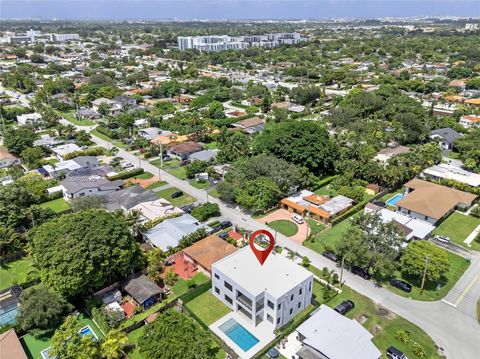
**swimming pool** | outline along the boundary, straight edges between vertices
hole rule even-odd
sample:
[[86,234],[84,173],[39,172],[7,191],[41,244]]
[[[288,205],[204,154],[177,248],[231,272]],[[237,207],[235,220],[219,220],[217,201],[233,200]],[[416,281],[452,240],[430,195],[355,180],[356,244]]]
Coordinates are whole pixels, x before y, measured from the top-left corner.
[[92,335],[95,341],[99,340],[98,339],[98,338],[89,325],[88,325],[84,327],[79,331],[80,336]]
[[386,203],[389,205],[394,206],[396,206],[396,203],[401,200],[404,196],[404,194],[402,193],[398,193],[393,197],[389,199]]
[[224,333],[236,344],[244,351],[246,352],[260,341],[254,336],[246,329],[235,320],[232,318],[218,327]]

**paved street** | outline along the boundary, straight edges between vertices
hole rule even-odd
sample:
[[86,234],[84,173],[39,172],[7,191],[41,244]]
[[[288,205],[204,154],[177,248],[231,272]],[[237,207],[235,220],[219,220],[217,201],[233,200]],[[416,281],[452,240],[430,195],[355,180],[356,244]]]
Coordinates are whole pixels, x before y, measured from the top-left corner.
[[[444,301],[426,302],[412,300],[402,297],[348,272],[344,272],[344,279],[346,284],[358,292],[370,298],[377,303],[400,315],[424,329],[441,348],[449,359],[464,359],[477,358],[480,352],[480,326],[476,318],[476,301],[480,296],[480,259],[479,255],[473,255],[471,266],[457,284],[447,296]],[[185,181],[181,180],[149,163],[136,157],[125,150],[120,149],[118,155],[138,166],[168,182],[172,185],[202,201],[207,201],[207,192],[195,188]],[[223,216],[227,217],[234,223],[249,230],[268,229],[268,227],[256,221],[237,207],[227,205],[215,198],[208,196],[208,200],[219,204]],[[325,258],[319,254],[277,233],[277,243],[298,252],[300,255],[309,257],[313,265],[319,268],[327,267],[339,271],[333,262]],[[93,141],[99,145],[108,148],[112,147],[108,142],[92,135]]]

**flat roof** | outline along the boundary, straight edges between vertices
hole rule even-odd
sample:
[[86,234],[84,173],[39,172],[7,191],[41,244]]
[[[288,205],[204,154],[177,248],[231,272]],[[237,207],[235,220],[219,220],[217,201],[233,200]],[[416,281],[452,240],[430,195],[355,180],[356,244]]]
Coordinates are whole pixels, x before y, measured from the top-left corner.
[[253,295],[257,296],[266,291],[271,295],[277,298],[306,280],[313,277],[313,274],[304,268],[283,256],[272,251],[262,266],[248,245],[212,265],[212,269],[216,269]]

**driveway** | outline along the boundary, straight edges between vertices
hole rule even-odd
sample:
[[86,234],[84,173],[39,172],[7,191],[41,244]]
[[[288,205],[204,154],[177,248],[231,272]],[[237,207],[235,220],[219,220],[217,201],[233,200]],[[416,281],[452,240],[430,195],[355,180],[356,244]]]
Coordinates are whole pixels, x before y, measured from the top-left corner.
[[298,232],[294,235],[287,238],[301,244],[306,239],[308,231],[308,225],[305,221],[303,224],[297,224],[291,220],[292,213],[291,213],[284,209],[279,209],[263,217],[256,220],[262,224],[266,224],[266,222],[270,222],[278,220],[287,220],[293,223],[298,227]]

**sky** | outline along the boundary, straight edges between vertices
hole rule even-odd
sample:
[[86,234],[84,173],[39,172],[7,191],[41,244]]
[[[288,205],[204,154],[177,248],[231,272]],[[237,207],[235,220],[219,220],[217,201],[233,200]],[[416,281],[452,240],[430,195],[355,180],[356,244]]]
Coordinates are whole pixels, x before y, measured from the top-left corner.
[[443,16],[480,17],[480,0],[0,0],[0,19],[15,18],[100,19],[108,20],[123,19],[143,19],[147,20],[164,19],[298,19],[355,18]]

